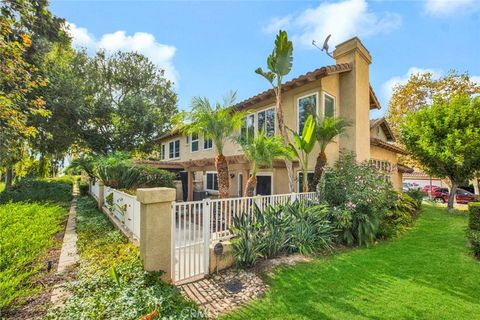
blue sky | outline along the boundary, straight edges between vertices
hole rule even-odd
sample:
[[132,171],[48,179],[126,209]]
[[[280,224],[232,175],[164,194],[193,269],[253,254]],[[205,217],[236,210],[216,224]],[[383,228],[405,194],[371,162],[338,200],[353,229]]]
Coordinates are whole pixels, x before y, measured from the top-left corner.
[[265,65],[265,60],[272,48],[276,30],[280,27],[286,29],[294,42],[294,63],[290,78],[335,62],[309,44],[313,39],[321,43],[327,34],[332,33],[331,47],[357,34],[374,58],[371,67],[371,82],[384,109],[372,113],[372,118],[386,112],[391,87],[396,83],[405,81],[411,72],[429,70],[438,76],[452,69],[466,71],[480,83],[480,0],[367,1],[363,0],[321,1],[241,1],[237,2],[217,1],[174,2],[152,1],[57,1],[51,3],[51,12],[68,20],[74,40],[74,45],[88,48],[91,53],[102,47],[108,51],[123,50],[134,50],[145,54],[166,71],[166,76],[176,82],[180,108],[187,109],[192,96],[205,96],[216,101],[230,90],[237,90],[239,101],[249,97],[269,88],[266,81],[253,72],[256,67]]

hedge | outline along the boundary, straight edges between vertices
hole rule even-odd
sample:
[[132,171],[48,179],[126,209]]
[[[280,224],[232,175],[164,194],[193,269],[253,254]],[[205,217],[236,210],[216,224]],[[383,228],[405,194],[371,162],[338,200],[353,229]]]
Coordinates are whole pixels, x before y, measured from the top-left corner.
[[469,237],[473,252],[476,257],[480,258],[480,202],[470,202],[468,208],[469,206]]

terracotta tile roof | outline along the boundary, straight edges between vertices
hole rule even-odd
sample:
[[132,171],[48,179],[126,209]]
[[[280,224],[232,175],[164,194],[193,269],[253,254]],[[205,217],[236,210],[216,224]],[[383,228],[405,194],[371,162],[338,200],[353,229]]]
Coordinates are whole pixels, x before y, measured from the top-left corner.
[[404,150],[401,148],[387,142],[381,140],[377,138],[370,138],[370,144],[396,153],[404,155],[408,155],[408,153]]
[[[298,87],[303,85],[317,80],[323,77],[328,75],[340,73],[350,71],[352,70],[352,63],[344,63],[342,64],[338,64],[326,66],[317,69],[286,82],[282,87],[282,92],[285,92],[293,88]],[[255,104],[274,97],[274,89],[270,89],[265,91],[247,99],[235,105],[235,108],[242,110],[247,108]]]

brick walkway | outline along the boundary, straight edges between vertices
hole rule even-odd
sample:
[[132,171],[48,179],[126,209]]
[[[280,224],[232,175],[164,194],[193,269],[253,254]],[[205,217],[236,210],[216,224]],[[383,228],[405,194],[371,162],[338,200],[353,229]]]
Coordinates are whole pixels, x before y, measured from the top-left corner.
[[[209,278],[179,286],[180,289],[185,296],[199,304],[202,309],[206,310],[211,318],[216,317],[233,309],[251,300],[261,296],[265,293],[267,287],[257,275],[251,272],[243,271],[228,270],[217,275],[213,275]],[[237,279],[241,281],[243,287],[241,291],[237,293],[230,293],[223,285],[233,279]]]
[[[73,198],[71,204],[67,223],[64,235],[62,247],[57,269],[57,273],[61,273],[65,272],[67,268],[75,264],[78,260],[78,255],[76,245],[77,240],[76,227],[76,209],[78,194],[79,193],[77,184],[74,184],[73,189]],[[53,289],[51,297],[51,302],[54,307],[62,304],[64,300],[68,297],[68,293],[63,290],[58,286]]]

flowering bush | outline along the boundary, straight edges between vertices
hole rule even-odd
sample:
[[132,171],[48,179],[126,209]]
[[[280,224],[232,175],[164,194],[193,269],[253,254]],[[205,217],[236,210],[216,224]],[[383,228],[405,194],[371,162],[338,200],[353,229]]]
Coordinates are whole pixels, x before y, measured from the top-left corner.
[[384,174],[379,171],[368,162],[357,163],[353,154],[342,154],[339,159],[332,168],[327,169],[322,178],[319,189],[321,200],[327,203],[331,209],[331,218],[339,233],[339,238],[348,244],[362,245],[371,243],[375,238],[381,218],[384,214],[392,200],[389,196],[389,193],[392,188],[391,183],[385,178]]

